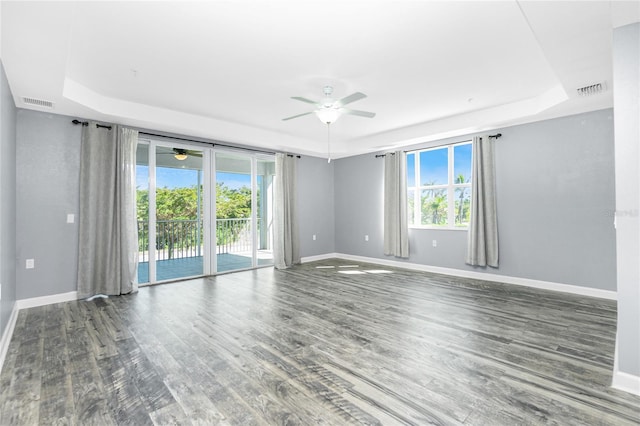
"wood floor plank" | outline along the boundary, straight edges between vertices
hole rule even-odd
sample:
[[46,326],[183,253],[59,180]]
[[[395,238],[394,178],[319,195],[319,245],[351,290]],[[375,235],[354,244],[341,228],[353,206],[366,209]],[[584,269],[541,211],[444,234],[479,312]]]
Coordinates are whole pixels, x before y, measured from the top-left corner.
[[[498,425],[543,424],[572,425],[640,425],[640,398],[611,388],[616,328],[616,302],[489,282],[330,259],[285,270],[262,269],[142,288],[134,295],[59,304],[20,311],[0,380],[0,424],[99,424],[339,425],[350,424],[393,425]],[[342,274],[346,270],[364,272],[360,274]]]
[[67,340],[64,311],[61,304],[54,304],[46,307],[47,323],[45,327],[44,351],[43,364],[47,367],[43,369],[40,401],[39,424],[61,425],[71,424],[75,409],[73,399],[72,383],[69,364],[69,357],[67,347]]
[[13,374],[9,384],[8,393],[15,395],[11,400],[5,400],[2,405],[2,420],[7,419],[7,424],[37,424],[40,410],[40,396],[42,385],[44,345],[45,310],[32,308],[24,312],[25,318],[22,324],[28,332],[19,337],[20,345],[13,366]]

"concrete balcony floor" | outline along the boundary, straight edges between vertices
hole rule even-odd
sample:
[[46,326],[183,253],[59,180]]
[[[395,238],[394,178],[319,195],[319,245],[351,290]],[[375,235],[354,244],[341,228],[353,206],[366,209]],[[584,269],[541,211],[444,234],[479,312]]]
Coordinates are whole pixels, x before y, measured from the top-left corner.
[[[203,256],[190,257],[164,260],[160,260],[156,262],[156,281],[163,281],[203,275]],[[217,272],[223,272],[252,268],[251,253],[225,253],[223,254],[217,254]],[[146,260],[138,263],[138,283],[143,284],[149,282],[149,264]],[[258,266],[273,265],[273,259],[271,251],[267,251],[259,250],[257,257],[257,262]]]

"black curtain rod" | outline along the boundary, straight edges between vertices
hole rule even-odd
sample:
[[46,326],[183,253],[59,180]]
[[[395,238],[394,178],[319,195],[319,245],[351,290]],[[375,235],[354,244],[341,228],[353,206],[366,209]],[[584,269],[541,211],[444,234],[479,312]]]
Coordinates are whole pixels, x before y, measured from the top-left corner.
[[[75,125],[81,125],[84,127],[89,125],[89,122],[86,121],[82,122],[76,119],[75,119],[71,122]],[[97,124],[96,122],[96,127],[99,128],[103,128],[111,130],[112,128],[112,126]]]
[[[269,151],[260,150],[252,148],[237,146],[223,144],[216,142],[212,142],[200,141],[191,139],[172,136],[168,136],[140,131],[139,134],[145,135],[172,139],[185,141],[190,142],[209,144],[213,146],[218,146],[236,149],[247,150],[247,151],[263,153],[268,154],[275,154],[275,152]],[[301,158],[300,155],[288,154],[288,156],[293,157]]]
[[[503,135],[500,133],[498,133],[494,135],[488,135],[488,138],[493,138],[497,139],[501,137]],[[374,156],[376,157],[374,158],[379,158],[384,157],[387,155],[385,154],[378,154]],[[405,153],[414,151],[416,150],[412,150],[410,151],[404,151]],[[391,155],[395,155],[395,153],[391,152],[390,153]]]
[[[145,132],[139,132],[139,134],[150,136],[167,138],[172,139],[190,142],[202,143],[209,144],[213,146],[220,146],[229,148],[240,149],[254,152],[258,152],[268,154],[275,154],[275,152],[260,150],[255,149],[222,144],[218,143],[201,141],[173,136],[169,136]],[[76,119],[71,121],[75,125],[89,126],[89,122],[85,121],[80,121]],[[110,130],[111,126],[96,124],[96,128],[105,128]],[[292,157],[301,158],[301,155],[287,154],[287,156]]]

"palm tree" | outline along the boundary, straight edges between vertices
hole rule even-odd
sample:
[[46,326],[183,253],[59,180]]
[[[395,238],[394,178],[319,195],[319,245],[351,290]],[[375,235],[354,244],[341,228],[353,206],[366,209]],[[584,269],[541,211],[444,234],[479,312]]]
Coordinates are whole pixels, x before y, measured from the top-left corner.
[[[457,222],[461,224],[463,220],[464,208],[464,201],[466,192],[466,188],[461,188],[458,208],[458,212],[457,216],[458,218]],[[469,180],[464,178],[466,177],[463,174],[459,174],[455,180],[455,184],[463,184],[468,182]]]
[[432,209],[432,224],[440,224],[440,221],[443,215],[441,210],[446,210],[446,195],[436,195],[432,200],[430,204],[430,208]]
[[446,210],[447,198],[446,193],[443,194],[441,189],[432,189],[430,190],[425,190],[421,198],[422,210],[422,223],[425,224],[430,223],[434,225],[439,225],[443,217],[446,217]]

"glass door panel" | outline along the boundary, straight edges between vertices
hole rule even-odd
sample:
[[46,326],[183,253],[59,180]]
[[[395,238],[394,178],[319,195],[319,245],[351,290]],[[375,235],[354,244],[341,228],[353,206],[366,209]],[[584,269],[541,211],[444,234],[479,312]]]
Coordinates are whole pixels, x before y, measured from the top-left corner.
[[257,266],[273,265],[273,253],[272,249],[273,239],[273,185],[275,173],[275,163],[273,159],[257,159],[256,176],[256,203],[257,243],[256,250]]
[[149,144],[139,142],[137,147],[136,160],[136,198],[137,208],[138,242],[139,252],[138,259],[138,282],[141,284],[149,283],[149,210]]
[[155,281],[162,281],[204,275],[203,258],[203,193],[203,150],[163,146],[156,146],[155,183],[155,242],[155,270],[156,274]]
[[237,154],[227,153],[216,153],[215,159],[216,205],[216,272],[223,272],[254,267],[254,252],[252,218],[252,163],[251,158]]

